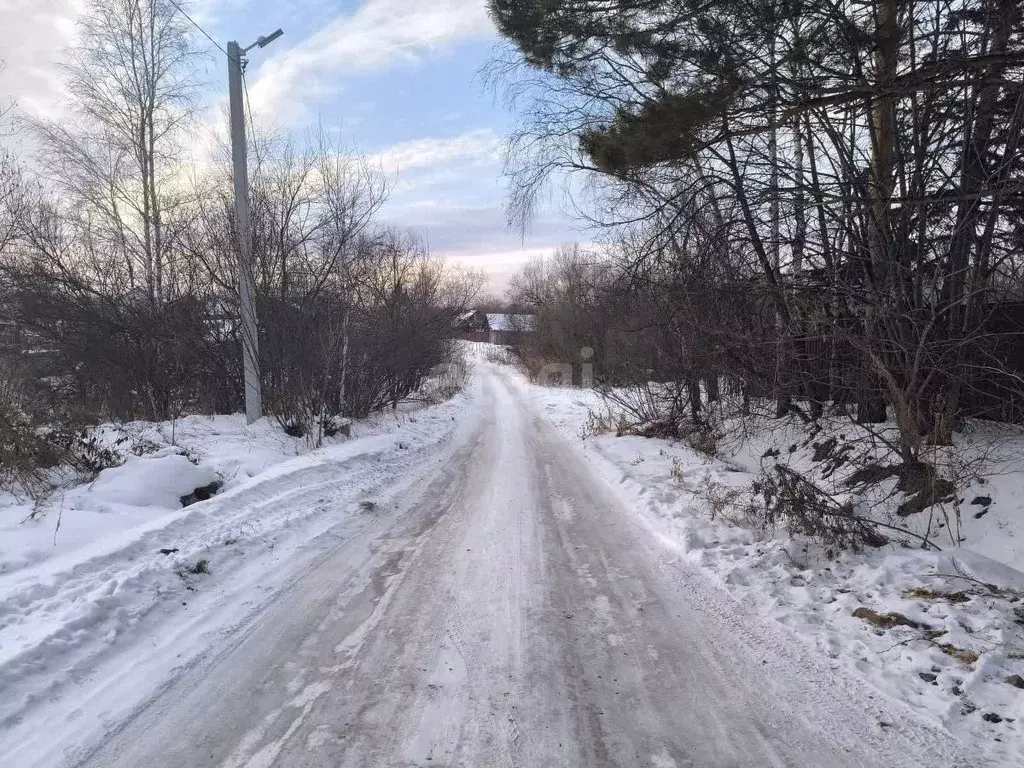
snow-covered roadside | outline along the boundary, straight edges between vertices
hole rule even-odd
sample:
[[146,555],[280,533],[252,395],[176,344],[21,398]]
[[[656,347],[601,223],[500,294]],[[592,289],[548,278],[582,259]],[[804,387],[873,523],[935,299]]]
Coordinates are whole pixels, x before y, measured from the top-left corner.
[[[833,667],[856,671],[883,692],[907,703],[919,714],[934,720],[978,751],[978,765],[1020,766],[1024,759],[1024,691],[1014,685],[1024,674],[1024,575],[1021,571],[1024,521],[1013,515],[973,520],[967,544],[937,553],[888,546],[859,555],[843,554],[833,560],[797,541],[766,537],[723,520],[729,509],[712,521],[708,497],[723,499],[729,490],[750,485],[756,465],[747,455],[717,460],[698,454],[687,446],[667,440],[607,434],[583,438],[591,411],[602,412],[601,400],[591,391],[533,386],[520,380],[560,433],[578,442],[591,465],[659,537],[689,561],[706,567],[732,595],[828,656]],[[1000,594],[960,575],[1002,588]],[[997,478],[987,488],[1011,483],[1005,476]]]
[[[0,765],[51,765],[53,742],[39,737],[50,728],[60,728],[62,744],[81,746],[118,722],[168,681],[173,671],[208,651],[212,639],[229,634],[289,583],[310,561],[350,534],[376,524],[386,496],[410,481],[472,420],[472,390],[441,404],[380,415],[352,425],[352,436],[314,452],[268,423],[245,427],[237,417],[188,418],[174,424],[176,446],[168,446],[171,425],[135,425],[139,439],[152,443],[147,454],[102,474],[95,483],[68,491],[38,520],[22,524],[27,508],[11,501],[0,513],[0,718]],[[213,478],[223,479],[224,489],[213,498],[182,508],[178,497]]]

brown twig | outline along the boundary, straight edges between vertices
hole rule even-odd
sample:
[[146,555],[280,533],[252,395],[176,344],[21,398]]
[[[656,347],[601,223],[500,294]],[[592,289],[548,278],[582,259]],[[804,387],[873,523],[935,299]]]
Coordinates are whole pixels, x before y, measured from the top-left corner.
[[57,540],[57,535],[61,526],[63,509],[66,494],[61,494],[61,503],[59,508],[58,515],[53,537],[53,545],[56,546]]

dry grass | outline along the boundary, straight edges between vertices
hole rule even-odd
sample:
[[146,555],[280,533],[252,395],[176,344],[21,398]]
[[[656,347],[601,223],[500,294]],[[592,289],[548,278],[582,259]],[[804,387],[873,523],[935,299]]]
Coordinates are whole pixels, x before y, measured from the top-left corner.
[[942,600],[955,604],[964,603],[970,601],[970,595],[962,591],[949,593],[938,591],[925,587],[913,587],[903,591],[902,596],[907,599]]
[[880,613],[862,605],[853,612],[853,617],[860,618],[877,627],[883,629],[890,629],[899,626],[905,626],[914,629],[922,628],[920,624],[901,613],[897,612]]
[[944,644],[938,644],[937,647],[946,654],[966,665],[975,664],[981,655],[977,652],[972,650],[960,648],[951,644],[948,643]]
[[587,420],[583,428],[582,437],[586,438],[609,434],[621,435],[629,431],[629,425],[621,415],[616,416],[610,412],[600,413],[590,410],[588,413]]

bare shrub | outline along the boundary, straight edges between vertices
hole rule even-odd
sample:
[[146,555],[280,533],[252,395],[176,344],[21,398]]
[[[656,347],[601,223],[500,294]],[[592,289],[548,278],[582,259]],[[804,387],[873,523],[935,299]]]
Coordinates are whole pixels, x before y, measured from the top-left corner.
[[261,340],[262,373],[267,383],[267,408],[283,427],[319,446],[332,419],[361,418],[410,398],[445,400],[461,388],[468,373],[453,344],[454,322],[476,290],[473,277],[450,269],[430,257],[419,240],[399,233],[387,231],[361,238],[345,257],[337,283],[320,286],[314,293],[302,292],[297,284],[290,295],[262,298],[260,306],[263,328]]
[[671,461],[669,475],[670,479],[682,485],[685,483],[686,475],[686,467],[678,458],[673,457]]
[[704,503],[712,520],[722,519],[734,525],[745,527],[753,527],[751,516],[752,507],[749,502],[749,489],[728,486],[715,480],[709,476],[705,476],[703,480],[694,490],[695,495]]
[[450,357],[447,361],[436,366],[428,375],[419,393],[419,397],[429,404],[437,404],[449,400],[464,389],[469,378],[469,367],[462,355],[453,349],[450,353]]
[[[489,362],[500,364],[513,364],[516,360],[516,355],[514,350],[509,347],[489,344],[485,347],[484,358]],[[535,378],[531,376],[531,379]]]
[[610,407],[621,414],[622,420],[631,424],[630,429],[635,433],[647,436],[678,437],[683,423],[687,416],[686,404],[688,396],[685,384],[674,383],[646,382],[635,386],[619,387],[604,386],[600,388],[601,395]]
[[717,458],[719,451],[719,442],[721,438],[719,432],[710,425],[705,423],[690,424],[681,429],[681,436],[690,448],[708,458]]
[[123,463],[123,457],[115,450],[105,446],[86,428],[36,423],[31,416],[9,399],[0,401],[0,489],[36,500],[41,500],[69,479],[75,482],[86,482],[94,479],[102,470]]
[[696,419],[689,405],[691,397],[688,384],[648,382],[637,386],[623,387],[602,387],[600,391],[608,406],[609,422],[614,422],[616,435],[631,434],[645,437],[681,440],[697,453],[709,458],[717,457],[725,434],[721,409],[705,408]]
[[523,366],[531,383],[539,384],[543,386],[559,386],[567,383],[562,376],[551,377],[551,372],[557,368],[558,364],[547,359],[527,353],[521,356]]
[[10,289],[6,308],[12,322],[21,330],[22,357],[49,390],[49,402],[58,412],[72,405],[99,418],[163,420],[177,417],[183,412],[230,412],[238,405],[240,348],[232,336],[223,332],[217,304],[191,295],[157,304],[142,296],[97,290],[88,280],[39,267],[11,266],[4,270]]
[[587,419],[582,431],[582,438],[594,437],[611,433],[621,436],[629,428],[621,416],[617,416],[610,411],[603,413],[590,410],[587,415]]
[[751,513],[763,530],[770,531],[780,527],[792,535],[805,536],[826,546],[830,556],[841,550],[859,551],[867,547],[883,546],[889,540],[878,530],[882,528],[910,536],[914,534],[857,514],[851,500],[840,501],[799,473],[779,463],[764,472],[752,485],[752,491],[759,504]]
[[24,494],[32,498],[40,498],[52,487],[45,472],[57,464],[59,459],[57,451],[40,436],[38,429],[10,401],[0,403],[0,489],[19,495]]

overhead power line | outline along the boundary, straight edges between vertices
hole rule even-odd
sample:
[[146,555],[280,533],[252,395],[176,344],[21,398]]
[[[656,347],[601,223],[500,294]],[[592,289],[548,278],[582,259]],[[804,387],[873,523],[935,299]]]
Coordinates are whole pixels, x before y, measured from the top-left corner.
[[253,113],[251,101],[249,94],[245,72],[243,66],[242,73],[242,80],[245,98],[248,109],[246,110],[249,123],[252,139],[255,143],[256,137],[255,127],[252,115]]
[[167,0],[176,9],[194,26],[212,43],[227,57],[227,51],[200,25],[187,13],[184,10],[175,0]]
[[[226,56],[228,55],[226,50],[197,22],[174,0],[167,0],[176,9],[194,26],[215,46]],[[251,101],[248,90],[244,69],[244,62],[243,60],[242,73],[242,80],[245,93],[245,97],[246,103],[250,105],[248,112],[248,121],[250,125],[251,134],[255,139],[255,127],[252,118]],[[265,38],[260,38],[261,41]]]

